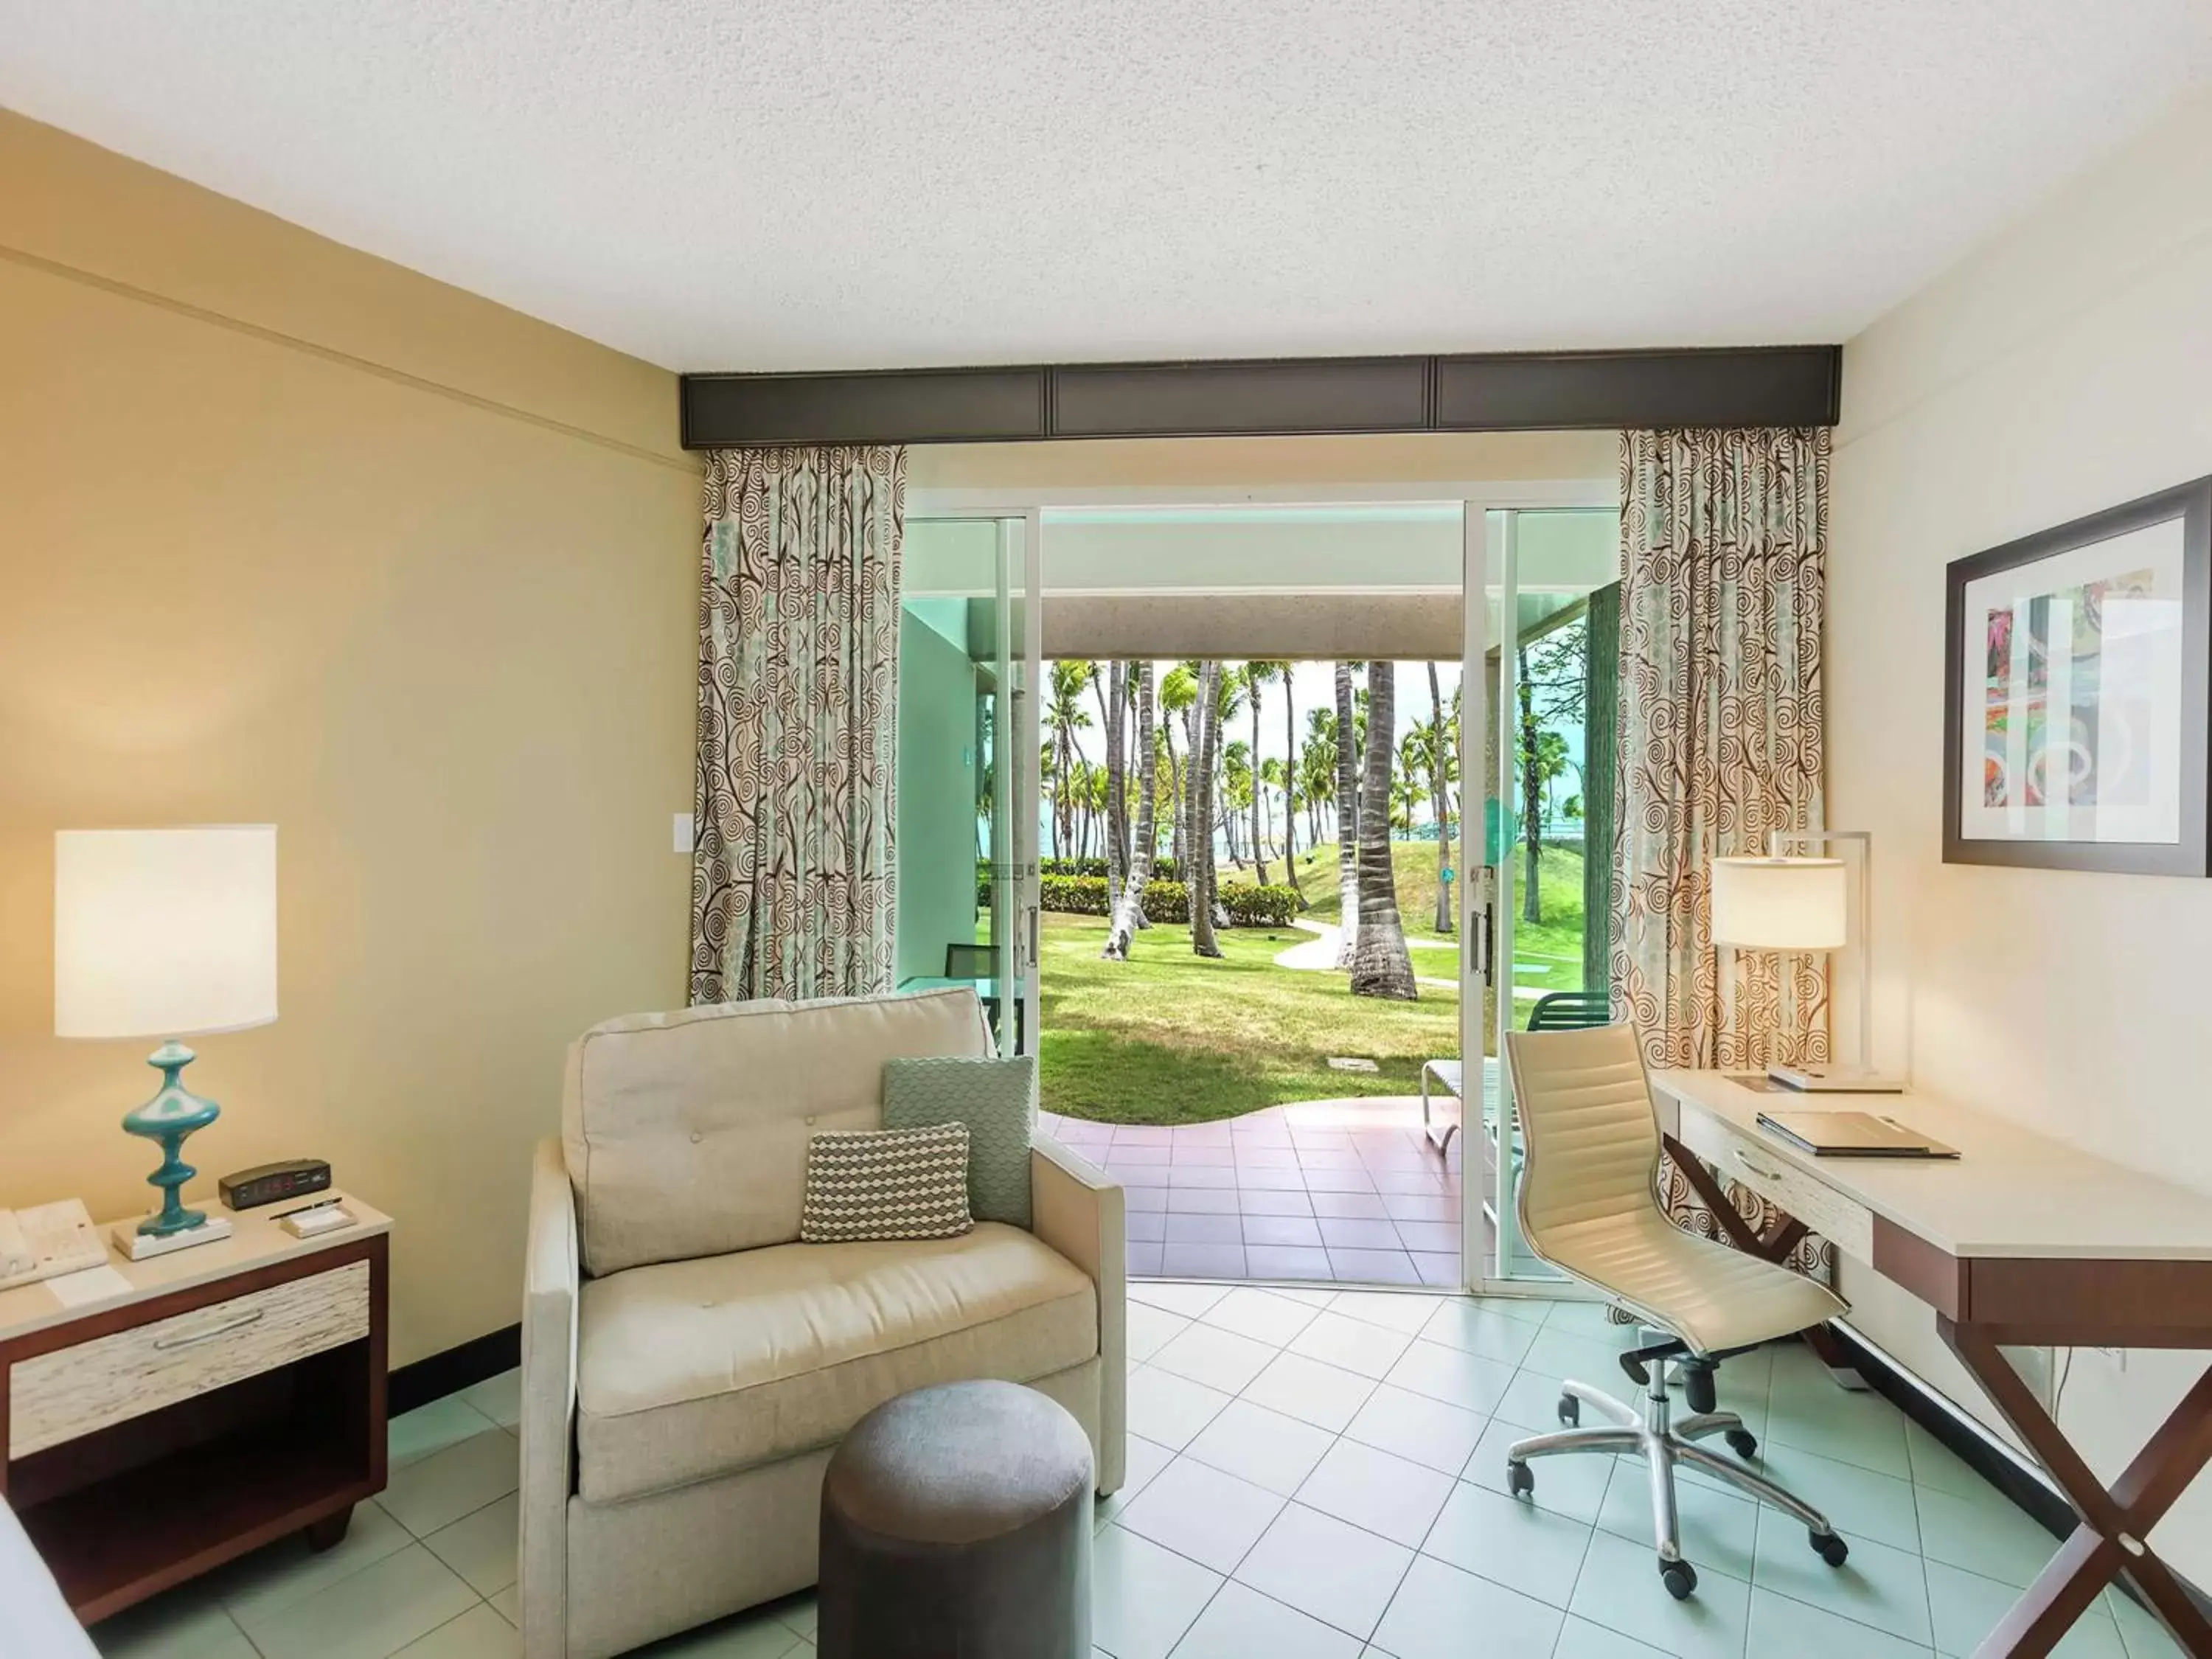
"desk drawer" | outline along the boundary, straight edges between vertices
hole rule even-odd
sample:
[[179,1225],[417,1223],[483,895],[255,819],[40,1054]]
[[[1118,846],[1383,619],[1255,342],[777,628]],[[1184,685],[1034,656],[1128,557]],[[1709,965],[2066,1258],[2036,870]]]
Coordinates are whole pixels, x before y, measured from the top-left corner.
[[1682,1144],[1712,1164],[1721,1175],[1756,1191],[1858,1261],[1871,1261],[1873,1250],[1873,1217],[1871,1212],[1788,1160],[1760,1139],[1747,1136],[1733,1126],[1698,1111],[1682,1114]]
[[18,1362],[11,1368],[9,1457],[17,1459],[370,1334],[369,1263],[356,1262],[295,1279]]

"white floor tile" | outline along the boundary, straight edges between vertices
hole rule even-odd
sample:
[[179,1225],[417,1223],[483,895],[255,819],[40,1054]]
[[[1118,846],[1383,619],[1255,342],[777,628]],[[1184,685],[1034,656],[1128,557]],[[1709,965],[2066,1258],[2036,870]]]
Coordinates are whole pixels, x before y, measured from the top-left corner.
[[1329,1304],[1330,1310],[1367,1324],[1381,1327],[1409,1337],[1418,1334],[1433,1318],[1443,1298],[1425,1294],[1382,1291],[1351,1290],[1339,1292]]
[[519,1586],[512,1586],[489,1598],[489,1604],[513,1626],[520,1628],[520,1617]]
[[1603,1340],[1559,1325],[1548,1324],[1536,1335],[1520,1364],[1550,1376],[1571,1378],[1612,1393],[1627,1382],[1617,1359],[1618,1348]]
[[421,1545],[412,1545],[303,1598],[270,1613],[247,1614],[239,1622],[264,1659],[386,1659],[402,1647],[459,1616],[479,1600],[465,1583]]
[[1553,1650],[1552,1659],[1665,1659],[1659,1650],[1571,1614],[1565,1619],[1558,1644]]
[[[1498,1420],[1517,1425],[1528,1432],[1552,1432],[1563,1426],[1557,1410],[1562,1387],[1561,1378],[1525,1368],[1512,1372],[1491,1413]],[[1625,1390],[1611,1390],[1617,1397]]]
[[344,1540],[320,1554],[311,1551],[301,1535],[280,1540],[210,1576],[205,1582],[234,1615],[270,1613],[405,1547],[412,1540],[405,1529],[373,1501],[356,1505]]
[[[1675,1500],[1681,1553],[1701,1572],[1711,1568],[1741,1579],[1753,1579],[1759,1510],[1751,1500],[1683,1478],[1684,1471],[1676,1469]],[[1642,1458],[1625,1456],[1615,1460],[1597,1525],[1614,1535],[1656,1550],[1656,1524],[1651,1499],[1649,1468]]]
[[1267,1344],[1200,1322],[1194,1324],[1162,1346],[1148,1363],[1152,1368],[1178,1375],[1232,1395],[1241,1392],[1276,1356],[1279,1350]]
[[1176,1454],[1170,1449],[1132,1432],[1125,1437],[1125,1468],[1123,1483],[1116,1492],[1097,1502],[1097,1522],[1102,1527],[1140,1494],[1146,1486],[1171,1462]]
[[1283,1508],[1284,1497],[1185,1456],[1172,1462],[1119,1516],[1115,1524],[1224,1575],[1231,1572]]
[[1905,1434],[1905,1419],[1885,1400],[1872,1392],[1850,1393],[1837,1387],[1822,1372],[1817,1389],[1791,1398],[1778,1390],[1771,1395],[1763,1438],[1902,1479],[1911,1480],[1911,1466]]
[[1542,1328],[1472,1298],[1453,1298],[1439,1306],[1419,1334],[1426,1340],[1465,1351],[1506,1365],[1519,1367]]
[[1909,1642],[1829,1612],[1802,1604],[1755,1585],[1751,1597],[1748,1652],[1758,1655],[1788,1655],[1792,1659],[1932,1659],[1932,1649],[1922,1644]]
[[1422,1552],[1563,1610],[1571,1602],[1593,1533],[1587,1524],[1532,1507],[1525,1502],[1460,1481],[1421,1547]]
[[[1613,1472],[1612,1458],[1600,1455],[1574,1455],[1534,1460],[1530,1465],[1535,1484],[1531,1495],[1516,1500],[1587,1525],[1595,1522],[1601,1512]],[[1528,1437],[1528,1430],[1495,1419],[1487,1427],[1462,1470],[1462,1479],[1500,1495],[1510,1495],[1504,1471],[1511,1443]]]
[[1681,1659],[1744,1659],[1750,1585],[1717,1571],[1699,1571],[1697,1591],[1686,1601],[1676,1601],[1664,1588],[1650,1549],[1599,1531],[1594,1534],[1570,1609],[1574,1614]]
[[431,1534],[422,1542],[481,1595],[488,1597],[516,1583],[519,1516],[519,1495],[511,1494]]
[[755,1608],[638,1651],[651,1654],[651,1659],[784,1659],[811,1655],[812,1648],[769,1612]]
[[489,1606],[480,1603],[459,1617],[398,1650],[392,1659],[522,1659],[522,1647],[519,1632]]
[[186,1584],[137,1606],[94,1626],[90,1633],[94,1644],[106,1659],[258,1659],[254,1647],[218,1601],[201,1585]]
[[1295,1493],[1334,1443],[1330,1432],[1242,1398],[1231,1403],[1192,1441],[1184,1455],[1226,1472],[1286,1498]]
[[1188,1328],[1192,1322],[1188,1318],[1132,1300],[1126,1309],[1126,1341],[1127,1359],[1133,1364],[1149,1360],[1164,1345]]
[[1453,1477],[1384,1451],[1342,1438],[1329,1449],[1296,1495],[1299,1503],[1409,1547],[1419,1547],[1455,1484]]
[[1503,1655],[1544,1655],[1552,1653],[1565,1617],[1559,1609],[1431,1558],[1421,1557],[1408,1569],[1375,1634],[1376,1645],[1400,1659],[1463,1659],[1474,1651]]
[[1243,1392],[1246,1399],[1337,1434],[1347,1427],[1376,1386],[1372,1380],[1304,1356],[1285,1353],[1276,1358]]
[[2108,1591],[2106,1602],[2118,1626],[2129,1659],[2185,1659],[2180,1644],[2144,1608],[2118,1590]]
[[1480,1414],[1385,1383],[1376,1387],[1345,1432],[1349,1438],[1386,1450],[1453,1476],[1460,1474],[1490,1420]]
[[1247,1287],[1231,1291],[1205,1314],[1203,1322],[1279,1348],[1288,1343],[1315,1318],[1317,1310],[1304,1302],[1269,1291]]
[[475,1437],[498,1425],[459,1395],[445,1397],[390,1419],[387,1425],[387,1460],[392,1471],[446,1448]]
[[796,1632],[813,1641],[817,1627],[817,1607],[815,1592],[807,1590],[769,1604],[766,1610]]
[[1120,1527],[1109,1526],[1098,1535],[1094,1552],[1093,1638],[1097,1646],[1115,1659],[1166,1659],[1223,1583],[1221,1576]]
[[1358,1639],[1234,1582],[1224,1584],[1174,1652],[1174,1659],[1356,1659],[1362,1647]]
[[1132,1371],[1128,1379],[1127,1405],[1128,1431],[1172,1449],[1181,1450],[1230,1402],[1231,1395],[1147,1364]]
[[516,1367],[462,1390],[459,1397],[501,1426],[514,1428],[520,1425],[521,1394],[521,1372]]
[[387,1487],[376,1501],[416,1537],[421,1538],[517,1490],[519,1484],[519,1446],[514,1437],[496,1428],[439,1451],[390,1474]]
[[1424,1340],[1416,1340],[1394,1365],[1385,1378],[1391,1384],[1481,1413],[1494,1413],[1514,1375],[1511,1369],[1461,1350]]
[[1208,1310],[1229,1293],[1229,1286],[1180,1280],[1152,1279],[1141,1280],[1131,1279],[1127,1285],[1127,1298],[1194,1320]]
[[1933,1644],[1926,1582],[1921,1557],[1867,1540],[1851,1540],[1848,1559],[1840,1568],[1832,1567],[1811,1548],[1806,1528],[1778,1510],[1759,1510],[1757,1565],[1753,1581],[1758,1586],[1923,1646]]
[[1413,1558],[1412,1551],[1364,1530],[1294,1503],[1287,1506],[1238,1567],[1237,1581],[1364,1640],[1370,1636]]
[[1286,1346],[1286,1350],[1380,1381],[1411,1344],[1411,1336],[1366,1322],[1333,1310],[1321,1313]]
[[1852,1543],[1863,1538],[1917,1553],[1922,1549],[1913,1484],[1784,1444],[1765,1444],[1755,1466],[1760,1472],[1825,1514],[1838,1532]]
[[2057,1540],[1986,1485],[1982,1495],[1969,1498],[1936,1489],[1920,1488],[1917,1495],[1922,1553],[1929,1559],[2023,1588],[2031,1583],[2059,1547]]
[[[2020,1589],[1929,1560],[1924,1568],[1936,1650],[1946,1659],[1967,1659],[2020,1598]],[[2118,1629],[2101,1606],[2090,1609],[2054,1650],[2054,1659],[2143,1659],[2127,1651]]]

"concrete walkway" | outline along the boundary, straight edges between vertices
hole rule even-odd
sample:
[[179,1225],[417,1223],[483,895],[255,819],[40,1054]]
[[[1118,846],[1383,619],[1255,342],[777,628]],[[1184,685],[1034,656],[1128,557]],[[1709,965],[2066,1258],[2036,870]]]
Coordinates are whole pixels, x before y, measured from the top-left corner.
[[[1340,926],[1294,917],[1291,926],[1314,937],[1277,954],[1273,959],[1274,965],[1295,969],[1337,971],[1337,957],[1343,933]],[[1408,937],[1407,943],[1410,950],[1457,951],[1456,940]],[[1455,981],[1448,978],[1416,975],[1416,983],[1445,989],[1454,988]]]

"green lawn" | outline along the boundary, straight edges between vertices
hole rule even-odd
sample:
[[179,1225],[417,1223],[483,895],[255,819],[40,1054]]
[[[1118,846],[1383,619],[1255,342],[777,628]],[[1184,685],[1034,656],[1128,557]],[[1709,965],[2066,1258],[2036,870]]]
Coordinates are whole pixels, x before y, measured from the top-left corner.
[[[1208,1121],[1297,1100],[1415,1093],[1422,1060],[1459,1054],[1459,999],[1455,986],[1424,987],[1413,1004],[1352,996],[1343,975],[1276,968],[1272,957],[1306,937],[1293,929],[1231,928],[1220,932],[1221,959],[1192,956],[1187,927],[1158,926],[1139,935],[1125,963],[1099,958],[1107,926],[1103,919],[1052,914],[1043,917],[1040,1073],[1045,1109],[1102,1121],[1170,1124]],[[1334,1072],[1324,1062],[1331,1055],[1373,1059],[1377,1073]]]

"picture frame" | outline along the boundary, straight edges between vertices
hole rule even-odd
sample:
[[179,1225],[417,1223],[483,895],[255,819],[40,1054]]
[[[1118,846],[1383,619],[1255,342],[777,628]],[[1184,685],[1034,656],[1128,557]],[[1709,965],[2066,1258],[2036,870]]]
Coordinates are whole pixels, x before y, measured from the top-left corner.
[[2212,875],[2212,839],[2208,839],[2208,780],[2212,778],[2212,475],[1954,561],[1947,567],[1943,861],[2200,878]]

